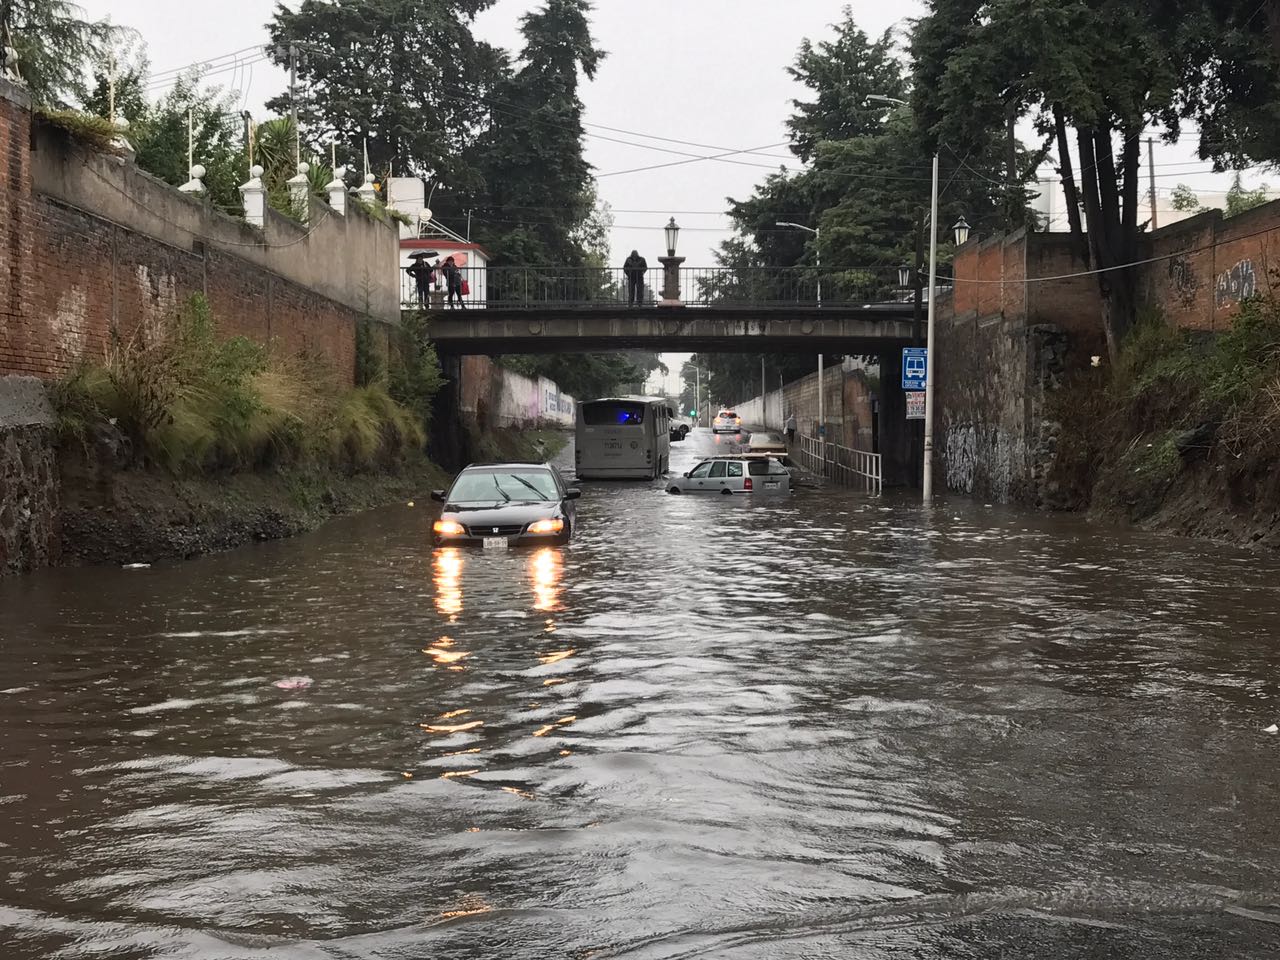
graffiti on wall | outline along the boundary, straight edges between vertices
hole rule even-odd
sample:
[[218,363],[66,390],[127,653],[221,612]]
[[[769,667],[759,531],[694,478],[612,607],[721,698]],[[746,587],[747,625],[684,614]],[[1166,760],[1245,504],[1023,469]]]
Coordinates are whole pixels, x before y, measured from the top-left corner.
[[1200,285],[1188,258],[1184,255],[1173,257],[1168,263],[1168,273],[1173,292],[1184,307],[1189,307],[1193,304]]
[[1242,259],[1230,269],[1219,274],[1215,287],[1215,306],[1221,309],[1255,296],[1257,292],[1256,277],[1252,260]]

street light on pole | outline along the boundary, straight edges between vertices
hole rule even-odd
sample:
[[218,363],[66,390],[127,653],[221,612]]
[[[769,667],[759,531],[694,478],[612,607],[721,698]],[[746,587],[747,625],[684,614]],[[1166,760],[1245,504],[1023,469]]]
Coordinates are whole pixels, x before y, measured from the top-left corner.
[[[811,233],[815,238],[815,263],[818,274],[817,278],[816,297],[818,309],[822,307],[821,253],[820,238],[820,229],[793,222],[780,222],[775,223],[776,227],[797,229]],[[818,357],[818,432],[820,440],[825,437],[825,401],[824,378],[824,357],[820,347]],[[825,445],[822,445],[823,457],[825,463]]]

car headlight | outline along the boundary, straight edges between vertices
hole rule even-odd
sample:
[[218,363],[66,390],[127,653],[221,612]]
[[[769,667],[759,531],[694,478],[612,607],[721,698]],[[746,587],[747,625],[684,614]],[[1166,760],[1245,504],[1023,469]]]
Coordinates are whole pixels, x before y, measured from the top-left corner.
[[533,534],[553,534],[562,532],[564,528],[564,521],[559,518],[553,518],[536,521],[529,526],[527,532]]
[[433,525],[433,531],[437,534],[443,536],[455,536],[462,535],[466,532],[461,524],[455,521],[449,520],[437,520]]

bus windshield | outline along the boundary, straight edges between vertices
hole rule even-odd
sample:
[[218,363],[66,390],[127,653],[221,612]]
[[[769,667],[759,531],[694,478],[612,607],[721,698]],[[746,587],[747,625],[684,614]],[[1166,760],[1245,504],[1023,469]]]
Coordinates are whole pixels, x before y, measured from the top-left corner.
[[619,401],[599,401],[582,404],[582,415],[584,423],[589,426],[630,426],[644,424],[645,405],[637,402]]

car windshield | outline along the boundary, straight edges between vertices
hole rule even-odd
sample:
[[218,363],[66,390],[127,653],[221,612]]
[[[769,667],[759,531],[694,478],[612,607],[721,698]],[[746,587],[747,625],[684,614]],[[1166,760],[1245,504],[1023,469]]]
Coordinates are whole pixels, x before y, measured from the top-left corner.
[[582,419],[587,426],[624,426],[639,425],[644,422],[645,405],[637,402],[617,401],[599,401],[582,404]]
[[459,504],[500,501],[543,501],[557,499],[557,491],[554,479],[548,471],[497,471],[486,470],[465,472],[458,477],[447,499],[451,503]]

